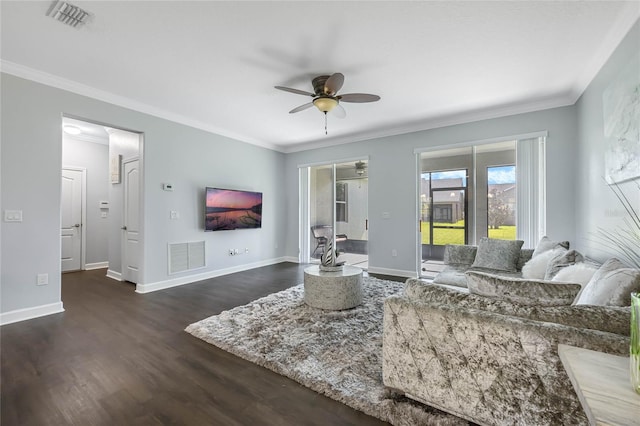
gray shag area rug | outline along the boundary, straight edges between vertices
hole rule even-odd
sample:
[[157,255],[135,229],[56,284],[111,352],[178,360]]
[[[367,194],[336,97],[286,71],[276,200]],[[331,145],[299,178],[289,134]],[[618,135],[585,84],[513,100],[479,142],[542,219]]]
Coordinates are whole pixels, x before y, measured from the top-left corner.
[[363,277],[364,303],[356,308],[342,311],[327,311],[307,306],[303,300],[304,289],[302,284],[268,296],[189,325],[185,330],[194,336],[247,360],[290,378],[307,387],[362,412],[395,425],[468,425],[464,420],[421,404],[386,389],[382,382],[382,336],[383,302],[386,297],[400,293],[404,287],[403,283]]

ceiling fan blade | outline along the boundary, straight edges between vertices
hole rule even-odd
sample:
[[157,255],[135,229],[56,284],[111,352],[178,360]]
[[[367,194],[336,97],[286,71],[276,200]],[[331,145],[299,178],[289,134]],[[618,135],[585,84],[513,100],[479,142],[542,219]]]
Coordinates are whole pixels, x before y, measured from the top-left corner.
[[339,104],[335,106],[331,111],[332,116],[336,117],[337,118],[342,119],[346,117],[346,112],[344,108]]
[[324,92],[326,95],[333,96],[342,88],[344,81],[344,75],[341,73],[335,73],[329,77],[326,81],[324,87]]
[[380,100],[380,96],[376,95],[360,93],[353,93],[351,94],[347,94],[339,96],[338,95],[338,99],[342,102],[361,103],[374,102]]
[[291,114],[299,112],[307,109],[313,106],[313,102],[308,102],[310,103],[304,104],[295,108],[288,112]]
[[314,97],[315,95],[309,92],[297,89],[280,86],[273,86],[277,89],[285,91],[292,93],[297,94]]

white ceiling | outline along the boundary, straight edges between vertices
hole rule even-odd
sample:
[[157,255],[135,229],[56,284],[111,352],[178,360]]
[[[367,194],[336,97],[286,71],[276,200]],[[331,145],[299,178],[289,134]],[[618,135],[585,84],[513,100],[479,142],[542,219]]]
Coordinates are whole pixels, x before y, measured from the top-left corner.
[[[71,1],[91,13],[90,22],[80,29],[70,28],[45,15],[52,2],[24,1],[1,1],[1,55],[3,71],[132,108],[254,144],[288,152],[558,106],[573,104],[640,14],[640,2],[589,1],[478,1],[464,2],[378,1],[374,2],[312,1],[285,2]],[[311,99],[275,89],[277,84],[312,92],[311,80],[315,75],[342,72],[346,79],[341,93],[364,92],[382,96],[378,103],[360,104],[344,103],[348,118],[342,120],[329,116],[329,136],[324,135],[324,116],[314,108],[290,115],[287,111]]]

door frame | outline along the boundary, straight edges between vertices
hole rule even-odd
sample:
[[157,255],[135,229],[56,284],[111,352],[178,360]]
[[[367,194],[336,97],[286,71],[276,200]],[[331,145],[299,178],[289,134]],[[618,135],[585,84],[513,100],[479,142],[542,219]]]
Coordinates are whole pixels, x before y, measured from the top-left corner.
[[[81,172],[81,224],[80,228],[81,238],[80,270],[86,270],[86,234],[85,227],[86,229],[87,216],[86,212],[87,208],[87,194],[86,190],[87,184],[87,171],[85,167],[63,165],[61,168],[61,172],[64,170],[77,171]],[[62,208],[62,204],[60,204],[60,211]]]
[[[139,234],[140,248],[139,254],[140,258],[140,262],[138,274],[138,286],[144,283],[145,275],[145,207],[144,203],[145,185],[145,132],[116,125],[102,121],[91,119],[79,115],[64,113],[61,114],[61,123],[64,118],[69,118],[78,120],[97,125],[128,132],[138,135],[138,153],[137,157],[139,161],[140,176],[139,189],[139,200],[140,230]],[[106,277],[122,282],[121,273],[112,275],[108,269]],[[60,149],[62,149],[63,143],[62,131],[61,130],[59,142]],[[62,163],[60,159],[61,168],[62,170]]]
[[[332,226],[334,230],[334,239],[335,237],[336,222],[335,205],[336,165],[344,163],[367,160],[367,169],[370,170],[370,155],[359,156],[309,163],[304,163],[297,166],[299,170],[299,250],[298,263],[309,263],[311,260],[311,251],[310,246],[311,242],[310,207],[310,171],[312,167],[323,166],[333,166],[333,176],[332,195],[333,215]],[[367,195],[367,218],[369,218],[369,200]],[[370,244],[370,239],[368,239],[366,244]],[[335,248],[335,240],[333,244]]]

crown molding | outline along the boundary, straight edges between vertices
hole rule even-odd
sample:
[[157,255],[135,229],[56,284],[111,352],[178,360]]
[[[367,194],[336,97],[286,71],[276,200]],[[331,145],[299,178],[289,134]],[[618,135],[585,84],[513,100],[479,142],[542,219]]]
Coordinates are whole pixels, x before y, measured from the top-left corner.
[[195,128],[236,140],[271,150],[282,151],[280,146],[248,138],[238,134],[174,113],[116,94],[102,90],[67,79],[6,60],[0,60],[0,71],[7,74],[77,94],[122,107]]
[[571,91],[571,95],[573,99],[573,103],[577,102],[589,85],[609,59],[637,21],[640,20],[640,2],[636,1],[626,3],[624,10],[621,12],[619,18],[604,39],[599,48],[594,54],[592,60],[584,66],[582,73],[578,77]]

